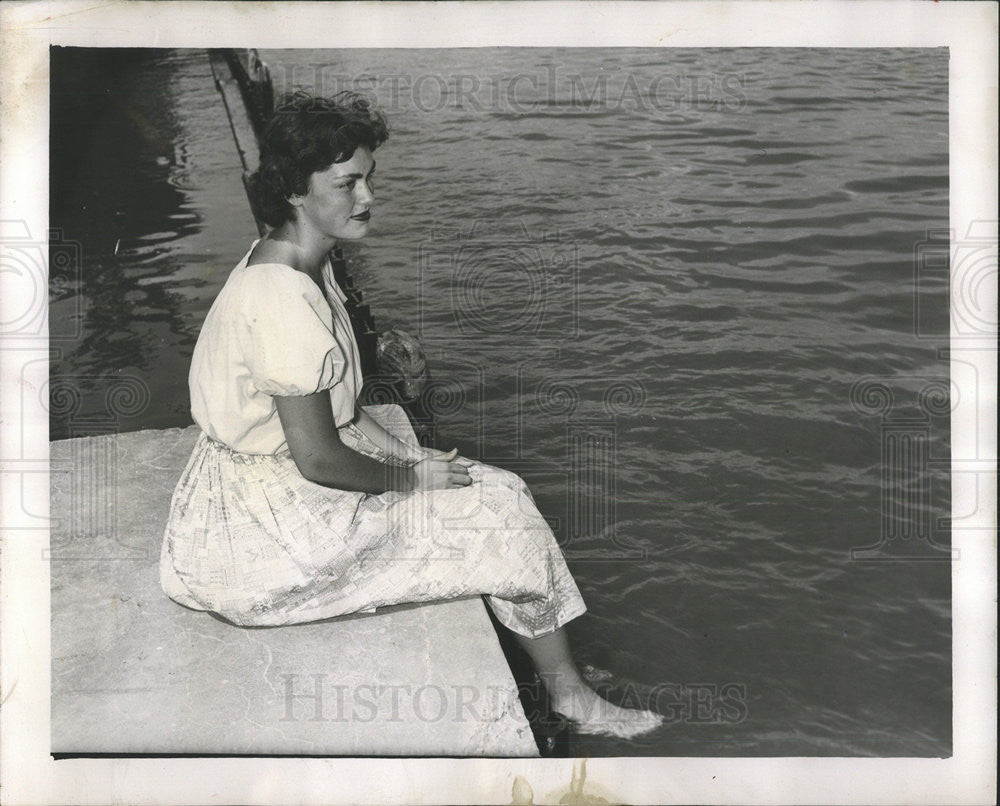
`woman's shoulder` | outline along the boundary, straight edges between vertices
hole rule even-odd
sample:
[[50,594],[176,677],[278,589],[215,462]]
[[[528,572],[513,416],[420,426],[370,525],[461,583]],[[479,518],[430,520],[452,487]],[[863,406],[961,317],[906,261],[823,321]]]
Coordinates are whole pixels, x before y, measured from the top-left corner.
[[307,275],[286,264],[262,262],[238,267],[231,273],[228,284],[232,287],[230,292],[240,296],[251,296],[255,298],[305,298],[310,301],[316,298],[322,299],[322,293],[314,281]]
[[248,266],[238,266],[234,268],[217,298],[203,328],[215,331],[230,329],[235,326],[241,333],[243,328],[285,328],[292,322],[301,322],[305,318],[317,317],[325,321],[331,311],[322,292],[308,276],[287,265],[261,263]]
[[257,279],[276,281],[284,277],[291,277],[300,278],[311,282],[307,274],[294,268],[286,263],[276,262],[257,262],[250,264],[246,264],[234,269],[234,274],[240,274]]

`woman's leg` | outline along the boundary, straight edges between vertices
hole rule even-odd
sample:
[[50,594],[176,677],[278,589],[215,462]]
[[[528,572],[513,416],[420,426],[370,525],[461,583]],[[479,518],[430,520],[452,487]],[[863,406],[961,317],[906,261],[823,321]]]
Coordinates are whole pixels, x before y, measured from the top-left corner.
[[618,707],[603,699],[586,684],[573,662],[565,629],[560,628],[534,639],[514,633],[516,640],[529,656],[545,685],[553,709],[574,722],[578,731],[582,733],[607,735],[628,738],[656,729],[663,721],[663,717],[653,712]]
[[[459,556],[420,566],[421,574],[410,573],[405,566],[387,569],[382,580],[389,580],[399,570],[408,571],[403,578],[393,578],[390,587],[404,602],[434,597],[426,592],[436,588],[440,593],[448,583],[460,586],[460,593],[478,592],[487,594],[487,602],[531,659],[545,685],[553,708],[575,723],[579,732],[631,737],[654,729],[664,721],[659,715],[646,711],[621,708],[602,699],[584,682],[572,659],[565,630],[559,625],[583,613],[586,609],[550,529],[538,512],[523,481],[514,474],[476,462],[472,471],[476,484],[462,491],[448,491],[452,504],[439,513],[421,510],[402,521],[398,534],[424,533],[420,540],[405,553],[413,558],[453,542]],[[365,408],[385,429],[410,445],[417,445],[405,413],[397,405]],[[394,531],[387,522],[379,531]],[[536,596],[523,598],[530,590]]]

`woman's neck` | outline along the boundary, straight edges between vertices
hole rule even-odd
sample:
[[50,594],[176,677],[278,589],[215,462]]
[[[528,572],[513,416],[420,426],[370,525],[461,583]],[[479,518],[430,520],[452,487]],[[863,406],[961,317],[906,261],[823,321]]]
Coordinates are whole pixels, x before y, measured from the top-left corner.
[[249,263],[277,262],[287,265],[310,276],[317,283],[321,282],[322,270],[331,249],[336,245],[336,241],[316,234],[307,232],[297,226],[295,221],[291,221],[273,230],[258,243]]

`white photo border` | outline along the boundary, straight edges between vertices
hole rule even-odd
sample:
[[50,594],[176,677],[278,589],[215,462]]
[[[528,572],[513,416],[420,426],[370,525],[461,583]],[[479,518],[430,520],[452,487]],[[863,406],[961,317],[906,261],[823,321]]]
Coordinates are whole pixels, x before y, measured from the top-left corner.
[[[961,236],[977,221],[997,232],[997,4],[973,2],[627,2],[393,3],[363,2],[73,2],[0,4],[0,221],[25,221],[29,232],[45,234],[48,222],[48,49],[51,44],[78,46],[316,48],[557,46],[734,47],[950,47],[950,229]],[[264,804],[301,803],[509,803],[515,775],[530,781],[537,802],[554,802],[570,783],[573,759],[402,759],[142,758],[53,760],[49,754],[50,620],[46,530],[3,529],[2,551],[0,765],[5,803]],[[975,366],[979,389],[975,418],[953,415],[953,511],[963,514],[951,537],[960,559],[953,564],[954,756],[948,759],[722,758],[596,758],[587,763],[587,786],[628,803],[756,803],[976,804],[996,801],[996,343],[992,338],[956,340],[952,335],[953,378],[958,363]],[[0,455],[3,461],[2,527],[15,512],[42,519],[48,515],[48,420],[35,395],[21,396],[22,366],[49,356],[42,312],[39,336],[0,342]],[[0,322],[11,322],[25,303],[0,289]],[[22,410],[22,400],[34,401],[38,409]]]

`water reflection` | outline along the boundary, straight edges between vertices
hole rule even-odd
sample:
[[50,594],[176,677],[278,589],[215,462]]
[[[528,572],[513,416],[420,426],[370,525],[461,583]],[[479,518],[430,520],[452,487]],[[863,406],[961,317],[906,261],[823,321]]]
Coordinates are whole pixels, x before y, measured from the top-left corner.
[[50,425],[52,439],[80,434],[82,422],[114,421],[106,403],[109,390],[121,377],[136,374],[150,390],[162,384],[183,386],[184,378],[157,378],[154,369],[163,350],[189,352],[197,334],[196,324],[182,312],[186,301],[182,288],[206,284],[197,277],[182,278],[191,263],[189,256],[178,259],[169,244],[198,232],[202,221],[183,188],[187,174],[185,136],[176,112],[176,57],[164,50],[52,48],[51,67],[50,216],[54,245],[50,255],[50,334],[54,350],[52,373],[55,388],[73,385],[79,390],[79,406],[70,412],[53,406]]

